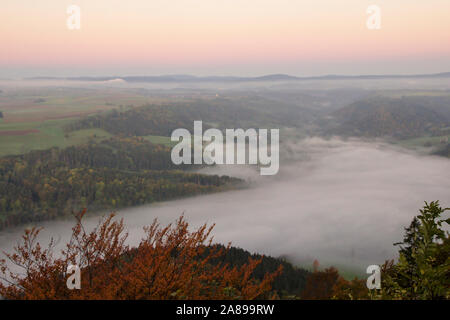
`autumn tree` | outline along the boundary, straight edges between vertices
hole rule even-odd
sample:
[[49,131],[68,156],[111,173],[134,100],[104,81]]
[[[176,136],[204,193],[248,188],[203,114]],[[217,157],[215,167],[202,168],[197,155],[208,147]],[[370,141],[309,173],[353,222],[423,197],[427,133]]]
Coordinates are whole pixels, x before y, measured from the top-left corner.
[[307,279],[305,288],[302,294],[302,299],[314,300],[319,299],[330,299],[333,295],[333,288],[336,283],[340,277],[337,269],[333,267],[327,268],[323,271],[318,271],[318,263],[315,259],[314,268],[314,272],[311,273]]
[[356,278],[350,281],[345,279],[341,276],[336,268],[332,267],[326,268],[322,271],[319,270],[319,264],[318,260],[314,260],[313,265],[313,272],[308,277],[306,281],[306,285],[301,297],[302,299],[315,300],[331,299],[348,300],[369,299],[369,292],[366,286],[366,281]]
[[[36,241],[41,229],[34,228],[25,231],[21,243],[14,248],[14,252],[6,254],[6,259],[0,261],[0,295],[7,299],[251,299],[272,297],[271,283],[282,271],[281,265],[276,272],[266,274],[262,280],[255,280],[252,273],[261,260],[251,259],[240,267],[231,267],[224,263],[211,264],[211,261],[225,254],[229,247],[212,246],[211,234],[214,224],[208,228],[206,224],[194,231],[189,231],[189,226],[183,217],[165,227],[161,227],[156,220],[149,226],[145,228],[145,236],[137,247],[132,248],[125,244],[127,237],[122,220],[114,221],[114,214],[103,217],[95,228],[91,232],[86,231],[82,222],[85,211],[77,215],[77,221],[72,230],[71,238],[59,255],[54,254],[55,244],[53,240],[45,249]],[[81,290],[69,290],[66,284],[68,265],[78,265],[81,270]]]

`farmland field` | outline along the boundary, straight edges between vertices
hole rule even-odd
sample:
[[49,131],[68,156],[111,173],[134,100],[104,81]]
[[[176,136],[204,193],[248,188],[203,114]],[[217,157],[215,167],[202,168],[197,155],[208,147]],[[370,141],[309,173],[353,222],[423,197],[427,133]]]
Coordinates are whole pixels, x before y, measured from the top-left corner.
[[81,144],[88,141],[90,138],[95,139],[107,138],[111,135],[102,129],[89,129],[81,130],[65,134],[63,128],[65,124],[71,121],[70,119],[64,119],[62,120],[49,120],[41,123],[39,122],[17,123],[13,125],[4,124],[0,125],[0,156],[22,154],[32,150],[42,150],[54,147],[58,147],[62,148],[73,145]]
[[148,141],[154,144],[162,144],[168,146],[172,146],[176,144],[176,142],[172,142],[170,138],[171,137],[159,136],[150,135],[148,136],[144,136],[143,138]]
[[[100,140],[112,136],[102,129],[87,129],[65,133],[64,127],[70,123],[82,117],[114,109],[124,110],[153,101],[147,97],[132,90],[116,90],[112,91],[107,88],[97,89],[65,88],[11,88],[2,90],[0,97],[0,111],[4,114],[0,122],[0,156],[22,154],[32,150],[41,150],[53,147],[65,147],[84,143],[91,139]],[[150,142],[167,144],[171,141],[160,137],[149,137]]]

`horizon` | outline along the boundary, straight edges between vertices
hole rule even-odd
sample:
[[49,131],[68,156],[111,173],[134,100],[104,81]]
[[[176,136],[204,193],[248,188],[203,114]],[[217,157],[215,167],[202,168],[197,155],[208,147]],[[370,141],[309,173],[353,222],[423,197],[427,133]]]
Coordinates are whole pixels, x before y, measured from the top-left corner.
[[234,74],[227,75],[221,74],[202,74],[200,75],[184,73],[169,73],[147,74],[137,75],[139,74],[123,74],[77,75],[63,75],[59,76],[43,75],[37,75],[14,78],[0,78],[2,80],[29,80],[52,79],[58,79],[75,80],[78,78],[88,78],[94,80],[105,78],[118,79],[122,80],[125,78],[144,78],[149,77],[153,78],[172,77],[188,77],[194,80],[195,79],[218,78],[233,78],[237,80],[254,79],[258,79],[275,76],[291,78],[293,80],[319,80],[332,77],[343,78],[350,78],[373,77],[377,78],[390,77],[396,77],[400,78],[405,77],[409,78],[418,77],[446,77],[450,76],[450,71],[443,71],[439,72],[411,73],[401,73],[359,74],[338,74],[328,73],[316,75],[303,75],[284,73],[274,73],[258,74],[253,76],[249,76]]

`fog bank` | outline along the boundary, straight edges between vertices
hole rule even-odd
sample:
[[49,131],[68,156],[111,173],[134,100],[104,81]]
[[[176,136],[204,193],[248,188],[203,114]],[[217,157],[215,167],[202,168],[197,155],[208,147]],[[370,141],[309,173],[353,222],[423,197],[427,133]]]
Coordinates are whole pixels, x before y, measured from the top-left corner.
[[[272,177],[261,177],[257,169],[245,167],[227,167],[205,168],[205,172],[220,172],[244,177],[252,181],[251,188],[120,210],[118,216],[123,218],[130,234],[128,243],[136,244],[142,236],[142,226],[150,224],[157,217],[162,224],[170,223],[183,213],[193,227],[205,223],[217,223],[213,233],[216,242],[233,244],[251,251],[277,256],[286,255],[295,263],[311,265],[313,259],[317,259],[322,263],[353,267],[363,272],[369,264],[381,264],[386,259],[395,257],[398,249],[391,244],[401,240],[403,229],[418,212],[424,201],[440,200],[443,206],[450,206],[450,160],[443,158],[417,155],[378,143],[365,143],[356,141],[324,140],[313,138],[296,144],[282,147],[284,153],[290,154],[290,160],[281,160],[279,175]],[[46,240],[51,235],[64,241],[68,238],[72,221],[53,221],[42,224],[45,228],[41,238]],[[0,233],[0,250],[10,250],[19,237],[18,229]],[[86,223],[92,226],[98,220],[98,216],[87,218]]]

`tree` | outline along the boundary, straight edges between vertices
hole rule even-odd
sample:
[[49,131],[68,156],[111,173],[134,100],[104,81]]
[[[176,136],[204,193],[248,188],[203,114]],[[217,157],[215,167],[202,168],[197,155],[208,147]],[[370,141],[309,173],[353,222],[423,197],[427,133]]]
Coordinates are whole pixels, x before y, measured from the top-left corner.
[[333,295],[333,289],[336,284],[340,278],[338,270],[333,267],[327,268],[323,271],[319,271],[316,266],[319,266],[316,259],[314,262],[314,271],[307,279],[306,285],[304,290],[302,294],[302,299],[314,300],[319,299],[331,299]]
[[409,227],[405,229],[405,233],[403,242],[394,244],[400,246],[398,263],[386,262],[382,270],[382,288],[381,297],[388,299],[450,299],[450,246],[449,233],[444,231],[443,227],[443,223],[450,224],[450,218],[442,219],[442,215],[450,208],[441,208],[438,201],[434,201],[430,203],[425,202],[425,206],[420,210],[420,214],[413,219]]
[[352,300],[363,299],[369,299],[369,291],[366,286],[366,281],[356,278],[350,281],[346,280],[341,276],[336,268],[332,267],[327,268],[323,271],[319,271],[319,261],[314,259],[313,266],[313,271],[307,279],[305,288],[301,295],[302,299],[314,300],[327,299]]
[[344,278],[340,277],[337,281],[333,287],[332,299],[345,300],[350,300],[363,299],[365,300],[370,298],[368,289],[366,285],[366,279],[360,279],[356,278],[350,281],[344,279]]
[[[128,235],[124,231],[123,221],[113,221],[113,214],[103,218],[92,232],[86,232],[81,222],[86,210],[76,216],[77,222],[72,231],[72,237],[57,259],[53,255],[54,244],[53,240],[45,250],[36,240],[41,229],[26,230],[20,245],[0,263],[0,295],[7,299],[243,299],[270,298],[271,283],[281,272],[281,267],[275,272],[266,274],[262,280],[256,281],[251,275],[261,260],[251,259],[244,266],[231,268],[227,264],[211,264],[211,259],[216,259],[225,253],[227,249],[211,246],[211,232],[214,226],[208,227],[204,225],[191,233],[188,229],[188,223],[181,216],[176,222],[161,228],[155,219],[153,224],[145,228],[145,237],[137,247],[131,248],[124,244]],[[69,290],[66,285],[68,264],[81,267],[81,290]],[[21,268],[23,273],[12,270],[7,262]]]

